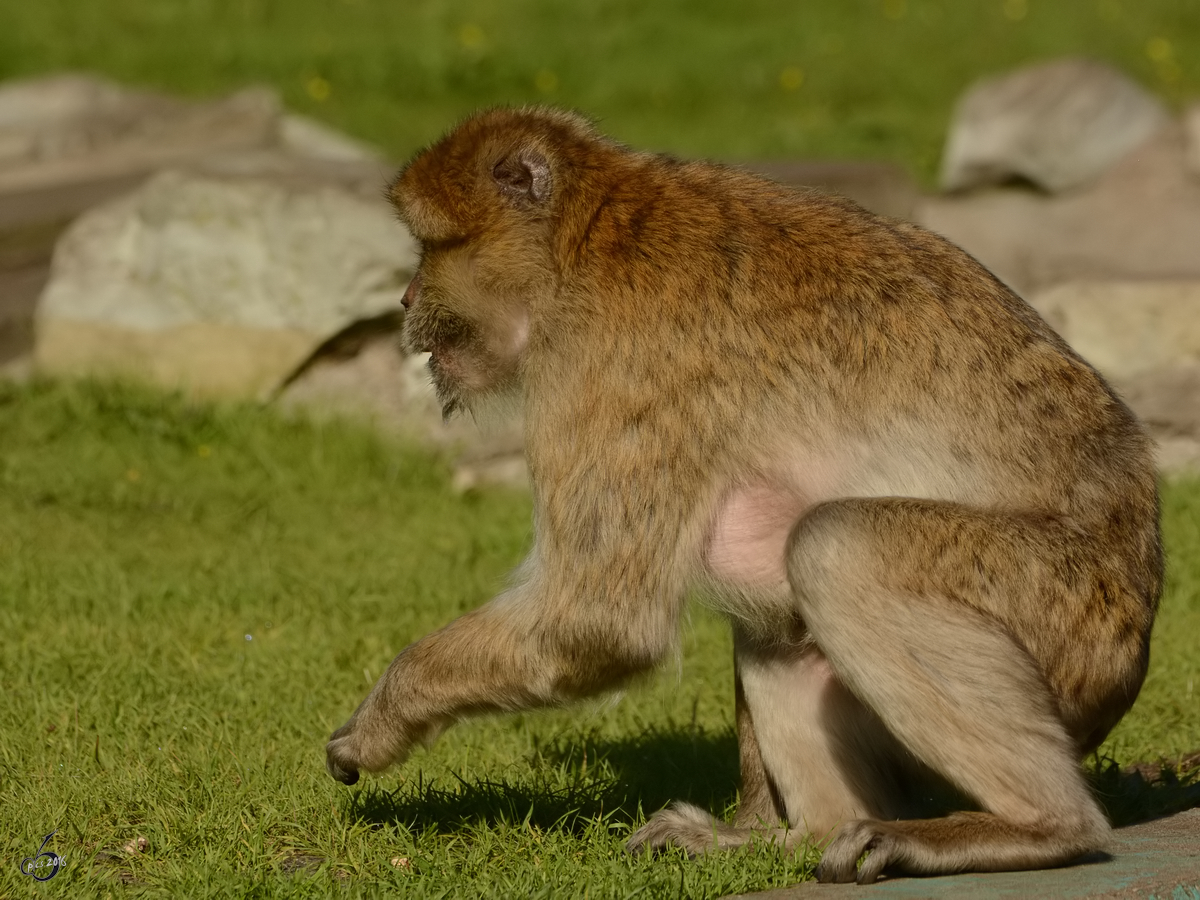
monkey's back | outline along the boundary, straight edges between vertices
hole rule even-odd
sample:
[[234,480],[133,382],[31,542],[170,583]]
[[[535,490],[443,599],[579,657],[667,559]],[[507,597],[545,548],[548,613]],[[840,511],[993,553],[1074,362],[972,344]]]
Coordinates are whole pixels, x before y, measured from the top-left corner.
[[[763,444],[762,435],[791,433],[799,445],[856,447],[866,468],[875,449],[910,453],[914,469],[937,470],[943,497],[978,506],[1060,519],[1089,534],[1141,603],[1146,632],[1162,586],[1157,487],[1151,444],[1133,414],[1098,373],[1075,353],[1036,312],[959,247],[915,225],[877,217],[845,199],[790,189],[723,167],[627,152],[605,183],[589,186],[601,200],[577,246],[563,291],[587,307],[589,342],[612,342],[605,363],[628,372],[626,405],[635,408],[666,396],[660,407],[679,419],[702,424],[687,435],[711,459],[728,458],[732,469],[787,450]],[[913,496],[921,496],[922,479],[913,476]],[[905,495],[903,475],[890,493]]]
[[1028,499],[1042,507],[1090,519],[1092,504],[1133,492],[1156,494],[1152,446],[1133,414],[1098,373],[1080,357],[1030,307],[963,250],[919,226],[875,216],[847,200],[813,191],[797,191],[718,166],[634,155],[658,178],[630,178],[639,192],[612,190],[601,218],[609,219],[606,239],[595,222],[587,241],[604,271],[619,257],[620,281],[594,270],[584,280],[605,297],[596,310],[599,327],[614,327],[613,319],[638,320],[637,332],[646,342],[680,349],[659,357],[699,388],[727,369],[723,383],[740,382],[745,410],[774,409],[777,397],[833,406],[865,435],[905,419],[950,443],[956,454],[1000,467],[1040,495]]

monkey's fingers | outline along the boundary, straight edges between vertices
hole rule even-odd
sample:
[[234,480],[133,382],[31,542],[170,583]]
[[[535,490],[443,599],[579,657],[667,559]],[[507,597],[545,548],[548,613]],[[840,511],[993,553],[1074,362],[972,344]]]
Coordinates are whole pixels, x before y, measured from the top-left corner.
[[359,768],[357,762],[348,751],[347,738],[343,736],[339,737],[342,728],[331,737],[326,749],[327,754],[326,763],[327,770],[334,779],[346,785],[354,785],[359,779]]

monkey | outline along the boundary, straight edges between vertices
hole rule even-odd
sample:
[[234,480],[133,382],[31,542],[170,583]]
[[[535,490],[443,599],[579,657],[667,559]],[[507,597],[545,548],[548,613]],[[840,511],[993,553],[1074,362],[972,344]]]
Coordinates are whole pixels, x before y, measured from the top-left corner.
[[551,706],[617,688],[653,669],[675,648],[686,598],[697,591],[732,622],[735,651],[735,718],[741,770],[740,806],[729,824],[685,803],[656,812],[627,842],[635,853],[678,847],[693,855],[768,838],[790,848],[811,839],[823,847],[819,881],[868,883],[894,876],[1061,866],[1104,847],[1111,830],[1079,767],[1135,701],[1148,666],[1148,641],[1164,579],[1153,449],[1136,418],[1101,377],[1023,301],[963,250],[917,225],[876,216],[840,197],[786,187],[728,167],[629,149],[574,112],[526,107],[489,109],[469,117],[406,164],[388,190],[393,205],[422,248],[418,273],[405,293],[403,339],[409,351],[430,353],[428,367],[445,413],[474,412],[503,397],[521,408],[534,511],[532,550],[497,597],[404,649],[327,746],[327,771],[344,784],[390,767],[464,715]]

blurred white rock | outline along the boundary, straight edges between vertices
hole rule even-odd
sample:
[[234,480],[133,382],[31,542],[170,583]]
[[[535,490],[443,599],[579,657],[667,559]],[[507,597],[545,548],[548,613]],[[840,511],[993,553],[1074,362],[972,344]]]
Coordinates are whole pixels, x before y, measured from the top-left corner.
[[1030,302],[1056,331],[1103,374],[1119,382],[1154,370],[1185,365],[1200,365],[1200,280],[1186,281],[1074,282],[1062,284],[1033,296]]
[[379,150],[366,143],[358,141],[318,121],[305,116],[287,113],[282,116],[279,123],[280,146],[286,151],[300,156],[334,162],[381,162],[383,157]]
[[945,148],[940,182],[943,190],[958,191],[1022,178],[1050,192],[1067,190],[1095,179],[1170,121],[1163,103],[1113,67],[1086,59],[1062,59],[1028,67],[980,81],[967,90],[956,107]]

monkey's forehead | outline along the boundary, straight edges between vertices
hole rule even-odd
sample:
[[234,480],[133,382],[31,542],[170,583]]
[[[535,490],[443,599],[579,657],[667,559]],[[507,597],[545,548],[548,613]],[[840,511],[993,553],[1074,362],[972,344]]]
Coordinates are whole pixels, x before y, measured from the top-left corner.
[[547,159],[556,177],[561,178],[576,160],[583,158],[599,144],[611,144],[585,117],[565,110],[542,106],[490,108],[470,116],[429,147],[419,152],[401,171],[392,184],[388,194],[401,218],[419,239],[440,240],[460,235],[464,225],[490,219],[489,212],[500,213],[491,173],[500,161],[524,150],[535,150]]

